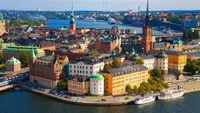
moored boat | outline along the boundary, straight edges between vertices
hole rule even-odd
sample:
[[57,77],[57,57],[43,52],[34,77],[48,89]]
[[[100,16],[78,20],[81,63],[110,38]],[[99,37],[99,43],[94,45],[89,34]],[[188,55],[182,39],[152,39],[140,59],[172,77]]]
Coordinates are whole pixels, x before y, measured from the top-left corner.
[[139,105],[149,103],[155,101],[156,98],[150,94],[148,94],[146,95],[138,96],[134,102],[134,103]]
[[165,100],[172,99],[180,97],[184,95],[184,89],[175,89],[175,90],[163,89],[165,90],[161,90],[160,95],[158,97],[159,100]]

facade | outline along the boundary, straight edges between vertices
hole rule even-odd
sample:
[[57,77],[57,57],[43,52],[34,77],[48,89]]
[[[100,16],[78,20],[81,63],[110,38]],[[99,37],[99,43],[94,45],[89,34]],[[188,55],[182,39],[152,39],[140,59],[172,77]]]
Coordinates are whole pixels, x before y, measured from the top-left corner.
[[84,57],[78,58],[70,62],[69,67],[70,65],[70,76],[78,76],[89,77],[94,74],[96,74],[100,71],[102,71],[104,67],[104,63],[102,59],[98,58],[98,56],[88,56]]
[[90,94],[95,95],[103,95],[104,93],[104,77],[102,75],[98,74],[92,74],[94,75],[90,76]]
[[72,94],[83,95],[89,93],[90,89],[90,82],[88,77],[74,76],[70,76],[68,80],[68,92]]
[[1,12],[0,15],[0,36],[1,36],[6,32],[5,29],[5,19],[4,21],[3,16]]
[[13,72],[21,71],[21,62],[15,58],[13,56],[11,59],[7,60],[5,64],[6,64],[6,71],[15,71]]
[[104,76],[104,89],[105,93],[108,93],[112,95],[117,95],[126,94],[126,90],[125,90],[127,85],[129,84],[131,87],[135,86],[139,87],[142,82],[147,82],[147,81],[150,77],[148,73],[148,69],[144,66],[140,65],[134,65],[130,66],[126,66],[118,68],[113,69],[109,69],[109,70],[98,73]]
[[66,73],[65,66],[67,65],[68,59],[67,57],[61,56],[52,56],[54,55],[48,56],[37,58],[34,52],[34,50],[32,50],[30,60],[30,64],[29,62],[30,68],[30,81],[36,83],[37,83],[43,86],[52,88],[56,88],[59,81],[64,79]]
[[24,52],[31,52],[32,48],[34,50],[34,54],[38,57],[46,56],[45,55],[45,54],[44,50],[40,49],[36,47],[28,46],[10,46],[8,47],[3,49],[2,52],[3,56],[3,60],[7,60],[13,57],[13,56],[17,59],[19,59],[21,54]]
[[112,40],[111,38],[97,38],[95,42],[94,43],[93,47],[94,46],[93,50],[94,49],[98,51],[101,51],[106,53],[110,53],[115,49],[118,47],[121,47],[121,37],[117,37]]
[[180,37],[179,37],[176,43],[177,44],[172,44],[169,48],[169,50],[174,51],[182,51],[183,49],[182,45],[182,41],[180,39]]
[[152,49],[153,49],[153,44],[154,44],[153,40],[152,31],[152,27],[149,26],[149,5],[147,2],[147,8],[146,15],[145,24],[142,29],[142,41],[141,42],[143,50],[145,53]]
[[[167,54],[168,58],[168,71],[171,72],[183,72],[184,68],[185,64],[186,66],[187,60],[187,54],[182,53],[184,52],[177,51],[173,51],[165,50],[164,52]],[[147,53],[152,54],[157,54],[161,51],[159,50],[151,50]]]

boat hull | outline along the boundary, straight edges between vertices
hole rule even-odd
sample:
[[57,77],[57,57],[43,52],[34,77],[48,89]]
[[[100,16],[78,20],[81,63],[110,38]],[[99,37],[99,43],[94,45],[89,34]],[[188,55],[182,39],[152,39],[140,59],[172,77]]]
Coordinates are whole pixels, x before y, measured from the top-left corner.
[[158,96],[158,100],[167,100],[176,98],[181,97],[184,95],[184,92],[183,92],[169,96],[165,96],[165,97],[160,95]]
[[134,102],[136,105],[140,105],[150,103],[154,101],[155,101],[156,97],[152,97],[152,98],[144,101],[140,101],[139,99],[139,101],[135,100]]

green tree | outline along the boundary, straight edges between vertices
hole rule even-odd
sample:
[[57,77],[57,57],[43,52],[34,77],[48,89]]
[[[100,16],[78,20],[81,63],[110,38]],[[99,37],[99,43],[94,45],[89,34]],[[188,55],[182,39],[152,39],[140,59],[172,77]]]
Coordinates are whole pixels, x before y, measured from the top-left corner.
[[161,72],[158,68],[154,68],[154,69],[150,71],[150,75],[153,77],[157,77],[160,78],[161,76]]
[[61,81],[57,83],[57,89],[60,90],[67,90],[68,86],[67,82],[63,81]]
[[97,50],[93,49],[92,49],[90,53],[90,54],[94,55],[98,54]]
[[132,90],[134,93],[138,93],[138,89],[136,85],[135,84]]
[[196,71],[200,72],[200,63],[198,62],[196,61],[198,60],[195,60],[187,59],[187,62],[185,66],[184,67],[184,71],[189,72],[193,74],[197,73],[196,72]]
[[126,87],[126,92],[130,93],[132,90],[131,86],[128,84]]
[[140,58],[141,59],[137,59],[136,64],[144,64],[144,61]]
[[20,57],[20,59],[19,59],[23,67],[24,66],[28,66],[29,62],[30,52],[23,52]]
[[112,68],[116,68],[120,67],[120,63],[116,57],[113,59],[112,66]]
[[104,65],[104,70],[112,69],[111,68],[111,66],[107,64]]

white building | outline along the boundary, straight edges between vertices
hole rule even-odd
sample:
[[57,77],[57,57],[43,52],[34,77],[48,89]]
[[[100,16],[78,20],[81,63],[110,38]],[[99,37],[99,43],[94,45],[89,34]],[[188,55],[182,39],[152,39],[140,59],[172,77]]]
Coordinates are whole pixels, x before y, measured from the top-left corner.
[[104,77],[102,75],[98,74],[92,74],[94,75],[90,76],[90,94],[95,95],[103,95],[104,93]]
[[91,57],[93,56],[89,57],[90,56],[86,57],[83,57],[75,60],[71,62],[70,61],[69,67],[70,65],[70,76],[75,76],[73,75],[80,76],[89,77],[93,74],[97,74],[98,72],[103,70],[104,66],[104,64],[103,60],[100,59],[96,57]]
[[148,70],[153,70],[156,66],[157,68],[157,61],[156,57],[153,56],[155,55],[149,54],[147,55],[141,55],[142,60],[143,58],[144,64],[142,64],[148,68]]

